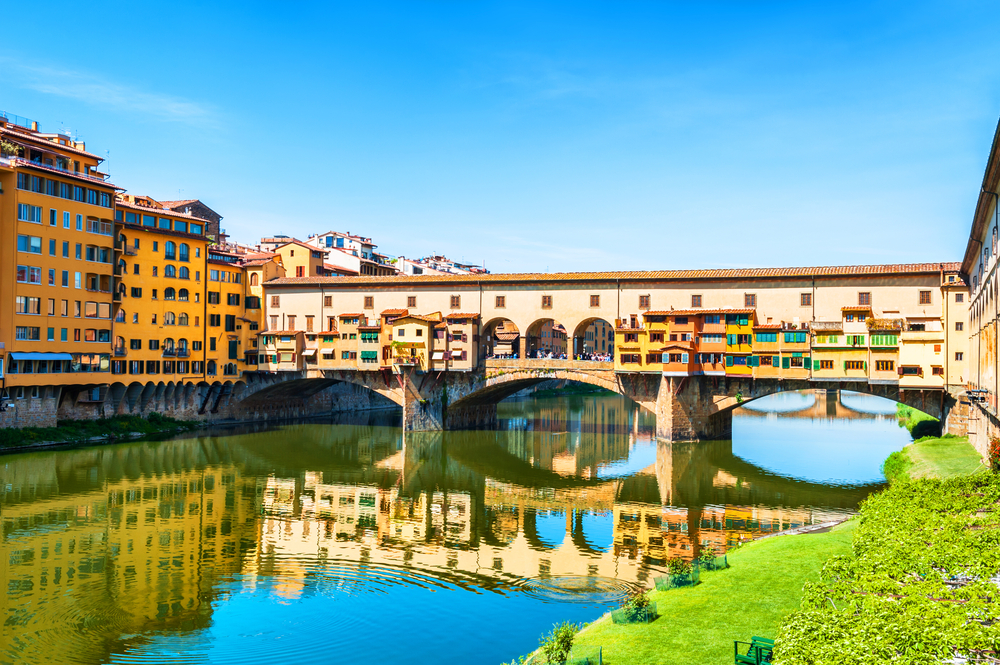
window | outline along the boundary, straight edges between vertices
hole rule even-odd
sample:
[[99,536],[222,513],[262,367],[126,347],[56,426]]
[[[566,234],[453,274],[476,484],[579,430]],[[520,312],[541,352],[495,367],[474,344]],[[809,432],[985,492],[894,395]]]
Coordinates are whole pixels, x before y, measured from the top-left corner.
[[964,302],[964,294],[960,293],[956,293],[955,296],[955,301],[956,303],[960,303]]
[[26,235],[17,235],[17,250],[21,252],[40,254],[42,253],[42,241],[41,237],[30,236]]
[[450,309],[457,309],[461,307],[461,297],[457,295],[451,295],[450,298]]
[[822,370],[833,370],[834,360],[819,360],[818,363],[819,363],[818,368]]
[[639,295],[639,309],[646,310],[650,308],[650,295]]
[[[208,304],[220,304],[220,292],[207,292],[207,300]],[[275,304],[272,298],[272,306]],[[272,297],[277,299],[277,296]]]
[[228,293],[227,296],[227,305],[232,306],[239,306],[240,302],[240,294]]
[[800,293],[800,306],[812,306],[812,293]]
[[41,268],[37,267],[19,265],[17,268],[17,281],[21,283],[37,284],[41,284]]
[[858,292],[858,306],[871,306],[871,292]]
[[76,230],[79,231],[83,231],[83,215],[81,214],[77,214],[76,217]]
[[495,296],[495,307],[499,309],[505,308],[505,296]]
[[964,353],[962,352],[956,352],[955,355],[955,360],[958,361],[963,361],[964,357]]
[[303,266],[296,266],[296,277],[305,277],[305,267]]
[[765,343],[769,342],[773,343],[778,341],[777,338],[778,334],[775,332],[771,333],[756,333],[755,335],[757,343]]
[[543,295],[541,298],[541,307],[544,309],[552,309],[552,295]]
[[640,354],[633,354],[619,354],[620,364],[641,364]]
[[415,308],[416,306],[416,296],[408,296],[407,299],[407,308]]
[[169,278],[176,278],[176,270],[175,266],[171,265],[166,265],[164,271],[164,277]]
[[865,341],[865,335],[846,335],[846,344],[853,346],[864,345]]
[[164,290],[164,300],[176,300],[176,292],[174,288],[170,287]]
[[18,204],[18,220],[23,221],[37,223],[42,223],[42,208],[38,206],[34,206],[26,204]]
[[931,291],[927,290],[923,290],[919,292],[919,305],[931,305]]
[[272,295],[271,297],[271,301],[270,306],[276,308],[280,306],[280,297],[276,295]]
[[702,307],[702,295],[691,295],[691,307]]
[[744,307],[749,308],[756,308],[756,294],[745,294],[744,299]]
[[40,341],[40,327],[18,326],[15,329],[15,339],[17,340]]
[[16,307],[15,312],[19,314],[40,314],[40,307],[41,299],[37,297],[16,296]]
[[170,260],[176,260],[176,244],[171,241],[167,241],[164,246],[164,258]]
[[364,296],[364,309],[374,309],[374,296]]
[[957,331],[961,331],[965,328],[963,322],[956,322],[955,325],[955,330]]
[[209,326],[214,327],[219,327],[221,324],[221,314],[209,314]]
[[306,332],[313,332],[314,316],[310,315],[306,315]]
[[850,360],[848,361],[844,361],[846,370],[865,370],[865,361]]
[[[875,362],[876,368],[875,366],[876,371],[894,371],[895,367],[895,364],[893,360],[876,360]],[[832,361],[827,361],[830,362],[832,366]]]
[[189,262],[189,247],[187,243],[182,243],[179,245],[178,260],[184,262]]
[[[225,317],[225,325],[224,329],[228,332],[232,332],[236,330],[236,319],[235,315],[227,314]],[[294,317],[289,317],[290,325]]]
[[720,324],[721,320],[720,315],[716,314],[712,314],[704,316],[704,324]]
[[142,298],[142,287],[131,287],[130,292],[132,298]]

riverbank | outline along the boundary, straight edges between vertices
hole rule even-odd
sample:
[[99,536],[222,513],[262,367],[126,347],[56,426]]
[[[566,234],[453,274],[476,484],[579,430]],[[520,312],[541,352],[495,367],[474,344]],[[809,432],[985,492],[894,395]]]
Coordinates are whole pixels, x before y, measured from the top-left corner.
[[922,438],[889,456],[883,465],[883,474],[889,482],[930,478],[943,479],[985,471],[986,467],[978,453],[969,442],[968,437],[959,437],[945,435],[941,437],[928,437]]
[[93,420],[61,420],[56,428],[34,428],[0,429],[0,452],[22,452],[27,450],[86,443],[92,443],[126,440],[161,434],[171,434],[195,430],[205,425],[201,422],[180,420],[153,413],[146,417],[121,415]]
[[730,569],[702,573],[700,584],[694,587],[663,591],[651,590],[647,596],[657,605],[659,618],[649,624],[614,625],[608,613],[579,632],[574,644],[581,647],[602,647],[604,665],[658,665],[667,661],[710,665],[731,663],[733,659],[733,640],[745,640],[754,635],[774,637],[785,616],[799,608],[805,582],[817,579],[824,563],[830,556],[848,554],[857,521],[852,519],[824,532],[782,536],[751,542],[729,553]]

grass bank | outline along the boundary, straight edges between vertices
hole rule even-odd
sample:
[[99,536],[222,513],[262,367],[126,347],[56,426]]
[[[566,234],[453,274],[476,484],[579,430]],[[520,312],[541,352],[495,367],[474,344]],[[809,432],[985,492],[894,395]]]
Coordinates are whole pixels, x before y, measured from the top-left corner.
[[883,465],[883,473],[890,482],[928,478],[942,479],[977,473],[986,469],[978,453],[969,442],[967,437],[957,437],[950,435],[922,438],[900,451],[892,453]]
[[649,624],[615,625],[608,614],[591,624],[576,637],[575,646],[602,646],[604,664],[609,665],[657,665],[669,662],[715,665],[730,664],[733,660],[733,639],[747,639],[754,635],[774,637],[783,618],[800,606],[805,581],[818,578],[823,563],[832,555],[848,553],[856,519],[834,527],[829,532],[774,537],[747,544],[729,554],[730,569],[702,574],[699,586],[668,591],[650,591],[649,598],[657,604],[659,618]]
[[983,663],[995,663],[1000,655],[1000,603],[996,602],[995,576],[1000,568],[1000,509],[1000,475],[991,472],[956,476],[946,480],[926,479],[893,483],[887,490],[872,495],[863,503],[850,553],[828,561],[819,580],[806,586],[801,609],[786,618],[778,634],[774,656],[777,665],[808,665],[830,663],[919,665],[925,663],[964,662],[967,656]]
[[152,413],[146,418],[135,416],[118,416],[93,420],[60,420],[55,428],[23,428],[0,429],[0,449],[14,449],[27,448],[49,443],[67,443],[84,442],[92,440],[111,440],[128,438],[137,433],[143,435],[188,431],[201,427],[202,423],[191,421],[183,421]]
[[930,436],[941,436],[941,424],[939,420],[923,412],[901,403],[897,403],[897,420],[900,427],[904,427],[914,439],[918,439]]

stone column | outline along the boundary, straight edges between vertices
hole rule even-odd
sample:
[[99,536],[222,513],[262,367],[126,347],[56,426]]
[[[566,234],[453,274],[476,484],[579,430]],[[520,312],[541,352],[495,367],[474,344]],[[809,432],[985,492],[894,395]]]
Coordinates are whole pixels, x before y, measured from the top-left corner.
[[710,378],[698,376],[690,377],[661,377],[656,404],[656,437],[668,441],[721,440],[731,438],[732,426],[732,409],[714,412],[712,397],[716,392],[724,394],[725,387],[720,385],[718,391],[710,383]]

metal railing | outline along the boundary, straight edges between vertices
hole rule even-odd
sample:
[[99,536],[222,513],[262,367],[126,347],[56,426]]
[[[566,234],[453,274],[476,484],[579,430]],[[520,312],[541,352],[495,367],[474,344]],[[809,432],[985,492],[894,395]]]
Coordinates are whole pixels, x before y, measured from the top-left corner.
[[9,163],[14,166],[19,164],[43,169],[88,180],[97,183],[108,185],[107,181],[102,177],[91,175],[83,172],[71,170],[54,164],[48,164],[38,161],[30,160],[20,157],[9,157]]

